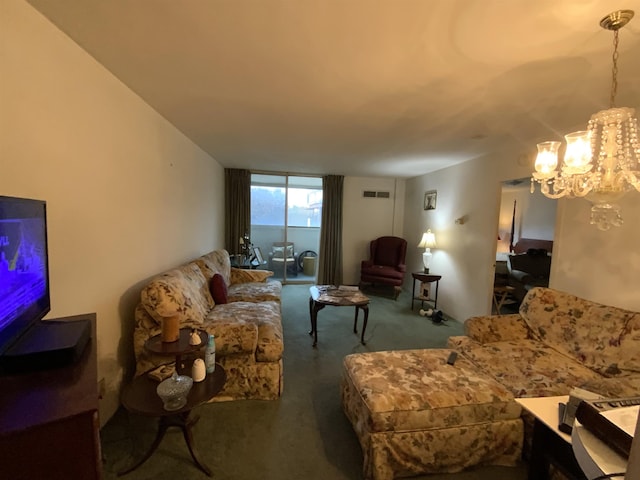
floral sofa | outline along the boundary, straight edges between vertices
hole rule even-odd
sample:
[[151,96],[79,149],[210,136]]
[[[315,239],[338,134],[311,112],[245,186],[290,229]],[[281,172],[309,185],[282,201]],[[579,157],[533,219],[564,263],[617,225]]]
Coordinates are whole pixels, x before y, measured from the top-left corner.
[[[281,395],[283,386],[283,370],[282,357],[284,349],[280,302],[282,286],[280,282],[268,279],[273,273],[265,270],[247,270],[231,268],[229,255],[226,250],[216,250],[200,257],[182,266],[163,273],[154,278],[142,289],[140,301],[135,311],[134,347],[136,359],[136,375],[142,374],[157,366],[172,361],[167,357],[149,353],[143,346],[147,339],[161,332],[162,319],[177,316],[181,327],[191,327],[205,330],[215,335],[216,361],[224,367],[226,372],[225,387],[214,400],[254,399],[276,399]],[[211,284],[215,274],[221,275],[226,287],[226,303],[216,303],[212,295]]]
[[465,322],[465,336],[449,337],[448,346],[460,353],[480,370],[495,379],[516,397],[556,396],[568,394],[573,387],[579,387],[610,397],[640,395],[640,313],[603,305],[552,289],[538,287],[531,289],[522,302],[518,314],[498,316],[472,317]]
[[[548,288],[537,287],[530,290],[520,306],[519,314],[470,318],[465,323],[465,336],[450,336],[447,349],[433,349],[356,353],[344,358],[341,394],[343,409],[351,423],[362,447],[364,460],[363,470],[365,479],[384,480],[412,475],[455,472],[477,464],[516,465],[525,446],[530,446],[532,419],[514,398],[565,395],[575,386],[611,397],[640,395],[640,313],[599,304]],[[458,353],[456,362],[447,362],[451,351]]]

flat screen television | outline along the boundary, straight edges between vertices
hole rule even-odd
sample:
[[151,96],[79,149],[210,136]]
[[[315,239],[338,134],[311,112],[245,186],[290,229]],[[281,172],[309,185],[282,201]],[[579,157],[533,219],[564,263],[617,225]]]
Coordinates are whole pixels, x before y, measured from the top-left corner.
[[46,201],[0,196],[0,356],[4,353],[17,339],[35,323],[41,320],[50,310]]

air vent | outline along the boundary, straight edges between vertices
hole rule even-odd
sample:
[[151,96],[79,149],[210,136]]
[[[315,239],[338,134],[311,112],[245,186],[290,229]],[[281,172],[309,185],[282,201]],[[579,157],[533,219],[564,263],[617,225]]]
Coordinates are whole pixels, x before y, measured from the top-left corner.
[[375,192],[377,191],[364,191],[363,193],[363,197],[368,198],[384,198],[389,199],[390,197],[390,192],[388,191],[381,191]]

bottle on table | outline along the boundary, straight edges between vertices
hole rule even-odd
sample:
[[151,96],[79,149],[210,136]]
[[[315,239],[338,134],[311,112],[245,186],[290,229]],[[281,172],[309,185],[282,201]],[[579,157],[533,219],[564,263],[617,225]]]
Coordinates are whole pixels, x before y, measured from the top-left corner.
[[206,372],[210,373],[214,372],[215,368],[215,338],[213,334],[209,334],[208,343],[205,352],[205,360]]

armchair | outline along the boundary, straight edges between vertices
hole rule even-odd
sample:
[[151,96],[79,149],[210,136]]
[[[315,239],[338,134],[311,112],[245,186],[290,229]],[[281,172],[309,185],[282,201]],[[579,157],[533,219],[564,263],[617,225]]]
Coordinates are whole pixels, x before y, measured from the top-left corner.
[[298,255],[294,248],[294,244],[291,242],[273,242],[272,250],[269,254],[269,262],[270,268],[276,275],[280,274],[284,275],[285,268],[288,276],[297,276],[298,270],[298,263],[297,259]]
[[406,271],[405,259],[406,255],[407,243],[404,239],[392,236],[382,236],[370,242],[370,258],[361,262],[361,275],[360,284],[369,283],[373,285],[379,284],[393,286],[396,300],[401,289]]

